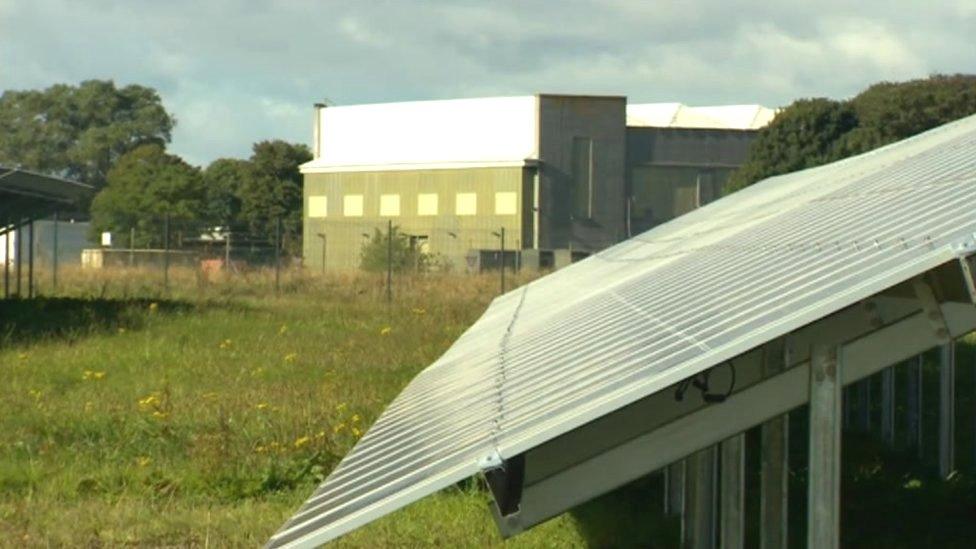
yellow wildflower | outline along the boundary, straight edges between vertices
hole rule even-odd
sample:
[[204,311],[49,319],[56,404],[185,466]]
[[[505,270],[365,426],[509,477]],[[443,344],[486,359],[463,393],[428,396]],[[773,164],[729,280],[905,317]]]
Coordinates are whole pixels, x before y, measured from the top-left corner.
[[269,406],[269,404],[265,402],[260,402],[262,403],[258,403],[256,406],[257,409],[262,410],[267,409]]
[[391,327],[388,326],[383,328],[380,331],[380,335],[384,335],[382,336],[388,335],[391,331]]
[[219,348],[222,349],[226,349],[231,347],[232,343],[231,339],[226,339],[221,342],[220,341]]
[[157,410],[152,413],[153,417],[157,419],[165,419],[168,417],[168,413],[163,412],[159,410]]
[[119,327],[117,331],[119,335],[120,334],[124,334],[126,331],[127,330],[123,327]]
[[140,406],[146,408],[155,406],[160,403],[159,398],[155,394],[151,394],[138,401]]
[[347,404],[345,403],[341,403],[336,406],[336,410],[337,412],[341,412],[345,410],[347,408]]
[[97,371],[85,370],[83,373],[83,380],[99,380],[104,378],[107,372],[101,371]]
[[136,460],[138,466],[141,467],[145,467],[149,465],[152,461],[151,457],[145,456],[139,456]]
[[294,447],[296,448],[300,448],[309,443],[311,439],[309,436],[304,436],[297,438],[294,442]]
[[352,427],[351,430],[352,434],[357,438],[361,436],[361,432],[358,428],[354,427]]
[[355,414],[351,417],[351,421],[354,423],[360,421],[361,417],[357,414]]
[[278,333],[281,335],[285,334],[287,331],[287,326],[283,324],[279,329]]
[[334,434],[338,434],[340,432],[345,428],[345,424],[341,423],[339,423],[333,427],[333,430]]
[[218,394],[215,392],[207,392],[202,394],[202,398],[208,399],[212,399],[217,398]]
[[316,438],[323,439],[326,435],[325,431],[321,431],[316,434]]
[[284,361],[287,363],[292,363],[296,360],[298,356],[297,353],[290,353],[286,355],[285,354]]
[[153,302],[149,304],[148,308],[150,313],[153,313],[157,312],[158,308],[158,303],[154,302]]
[[412,313],[416,315],[422,315],[426,314],[426,310],[422,308],[412,308]]

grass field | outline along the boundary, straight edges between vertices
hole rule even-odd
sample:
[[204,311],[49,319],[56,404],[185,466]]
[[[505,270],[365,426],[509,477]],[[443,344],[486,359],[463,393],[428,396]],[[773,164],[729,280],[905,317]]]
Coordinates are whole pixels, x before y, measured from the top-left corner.
[[[64,273],[58,297],[0,303],[0,546],[254,546],[262,544],[305,499],[411,377],[437,357],[479,315],[497,291],[496,277],[437,276],[397,279],[395,306],[386,307],[382,279],[365,275],[322,278],[286,273],[280,296],[274,295],[270,273],[207,282],[188,272],[174,272],[169,293],[161,294],[158,273],[136,271],[105,277],[83,272]],[[911,484],[917,476],[911,464],[878,466],[881,449],[855,443],[845,466],[845,491],[854,490],[844,518],[862,526],[844,537],[884,533],[885,518],[904,517],[887,545],[910,546],[915,539],[962,547],[951,531],[976,517],[972,482]],[[517,536],[505,544],[517,547],[621,546],[676,546],[677,521],[661,518],[651,479]],[[475,481],[425,499],[340,540],[340,547],[482,547],[502,544],[487,511],[488,497]],[[937,511],[944,526],[927,536],[924,521],[913,531],[910,517]],[[898,504],[889,516],[863,522],[878,512],[868,501]],[[802,464],[793,480],[802,495]]]

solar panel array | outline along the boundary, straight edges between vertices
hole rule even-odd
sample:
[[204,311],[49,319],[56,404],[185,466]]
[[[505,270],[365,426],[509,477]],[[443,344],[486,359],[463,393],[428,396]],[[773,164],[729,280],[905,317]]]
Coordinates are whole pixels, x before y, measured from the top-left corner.
[[269,542],[271,547],[316,545],[339,536],[363,524],[719,363],[942,263],[961,247],[972,247],[976,225],[976,117],[971,117],[870,153],[822,167],[771,178],[622,243],[496,299],[483,316],[445,354],[410,383],[324,483]]

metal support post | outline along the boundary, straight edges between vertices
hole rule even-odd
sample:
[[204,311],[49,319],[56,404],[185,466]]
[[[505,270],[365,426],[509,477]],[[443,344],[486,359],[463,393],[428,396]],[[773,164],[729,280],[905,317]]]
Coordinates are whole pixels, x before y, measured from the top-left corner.
[[5,229],[4,238],[5,253],[4,258],[4,298],[6,299],[10,297],[10,262],[11,252],[10,239],[13,231],[11,226],[7,225],[5,220],[4,231]]
[[714,549],[716,545],[716,492],[715,488],[716,454],[715,447],[709,447],[691,455],[687,460],[682,539],[683,547],[691,549]]
[[923,433],[921,417],[923,384],[922,378],[924,355],[919,355],[909,362],[906,387],[906,442],[909,447],[914,447],[919,460],[923,458],[922,445],[922,437]]
[[275,265],[274,263],[275,271],[275,292],[276,294],[280,292],[280,261],[281,249],[282,227],[282,220],[280,216],[276,219],[275,230]]
[[500,268],[501,276],[500,274],[501,293],[504,294],[506,290],[505,285],[505,228],[501,226],[500,231]]
[[890,446],[894,444],[895,440],[895,400],[896,396],[895,377],[896,372],[894,367],[885,368],[881,373],[881,434],[883,441]]
[[170,215],[166,214],[164,222],[164,291],[167,291],[169,287],[169,276],[168,276],[170,257]]
[[392,220],[388,220],[387,251],[387,269],[386,292],[387,303],[388,307],[392,307],[392,280],[393,258],[393,245]]
[[35,245],[34,240],[35,235],[34,230],[34,221],[32,218],[28,223],[28,278],[27,282],[28,288],[28,298],[34,298],[34,261],[35,257],[34,250]]
[[15,258],[16,264],[16,294],[18,298],[22,297],[22,292],[21,288],[22,280],[22,239],[23,241],[21,230],[24,225],[23,220],[18,220],[16,243],[16,253]]
[[742,549],[745,545],[745,434],[741,433],[723,441],[720,445],[721,463],[720,480],[721,484],[720,495],[721,508],[720,513],[720,544],[723,549]]
[[231,233],[228,229],[225,233],[224,237],[225,241],[224,260],[224,267],[225,273],[230,273],[231,251],[231,237],[232,239]]
[[59,216],[58,212],[54,212],[53,219],[53,235],[52,258],[52,291],[56,293],[58,288],[59,246]]
[[955,345],[951,340],[940,348],[940,393],[939,416],[939,473],[944,478],[948,477],[955,469],[955,442],[954,438],[955,432]]
[[810,385],[809,458],[808,531],[808,547],[822,549],[838,549],[840,544],[841,435],[842,431],[841,410],[841,397],[843,358],[839,347],[816,344],[811,349]]
[[664,510],[667,515],[680,515],[683,511],[683,499],[685,488],[685,471],[686,461],[682,460],[671,464],[665,468],[665,503]]
[[[789,414],[782,414],[767,421],[761,426],[760,475],[760,549],[785,549],[787,545],[788,523],[789,437]],[[785,343],[782,347],[771,345],[764,348],[763,365],[763,375],[769,377],[783,371],[788,361],[788,348]]]

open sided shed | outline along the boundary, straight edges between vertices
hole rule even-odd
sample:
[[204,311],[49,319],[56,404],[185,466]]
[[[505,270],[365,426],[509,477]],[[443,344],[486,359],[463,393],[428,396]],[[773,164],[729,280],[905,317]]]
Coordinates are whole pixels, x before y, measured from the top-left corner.
[[[47,217],[60,211],[73,211],[80,200],[93,192],[93,188],[85,184],[57,177],[45,175],[25,170],[0,166],[0,236],[4,249],[0,251],[3,255],[4,271],[4,296],[10,296],[11,240],[9,234],[28,226],[29,239],[33,236],[32,224],[35,220]],[[28,287],[32,288],[33,247],[28,245],[29,262]],[[16,254],[17,286],[19,291],[21,256]],[[22,239],[17,238],[16,245],[20,247]]]
[[269,542],[270,547],[302,547],[320,544],[467,477],[483,472],[492,488],[498,525],[504,535],[516,534],[588,500],[809,402],[811,417],[809,527],[811,547],[836,547],[839,537],[840,387],[976,329],[973,259],[976,244],[976,122],[973,116],[869,153],[817,168],[767,179],[496,299],[483,316],[441,357],[407,386],[329,477]]

